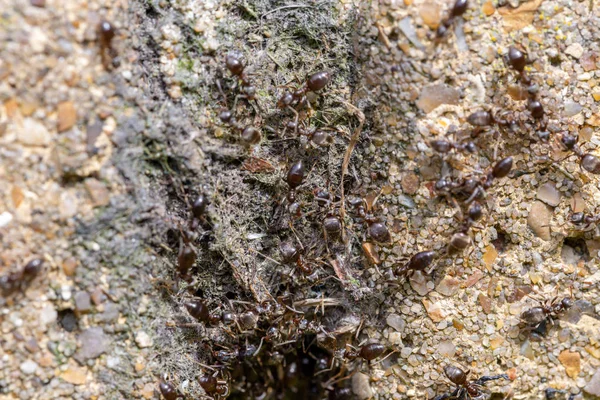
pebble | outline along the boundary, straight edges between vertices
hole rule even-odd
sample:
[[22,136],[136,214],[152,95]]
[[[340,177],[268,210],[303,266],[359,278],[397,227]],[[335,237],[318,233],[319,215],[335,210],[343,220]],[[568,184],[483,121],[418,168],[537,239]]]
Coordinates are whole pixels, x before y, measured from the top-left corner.
[[550,206],[555,207],[560,203],[561,194],[557,189],[554,183],[548,182],[538,188],[537,195],[537,199],[545,203]]
[[352,376],[352,390],[358,400],[365,400],[370,398],[373,396],[373,392],[370,386],[369,377],[365,374],[358,372]]
[[80,344],[79,350],[75,353],[74,358],[81,363],[83,363],[90,359],[94,359],[107,352],[110,340],[101,327],[91,327],[82,332],[78,337]]
[[86,373],[85,369],[81,368],[70,367],[66,371],[61,374],[61,378],[67,382],[76,385],[81,385],[86,383]]
[[589,382],[587,383],[583,389],[588,394],[600,397],[600,368],[596,370],[596,371]]
[[20,370],[25,374],[29,375],[34,374],[38,367],[37,363],[31,360],[27,360],[20,364]]
[[481,292],[478,296],[478,300],[485,314],[490,314],[490,313],[492,309],[492,303],[489,297],[482,293]]
[[8,225],[12,221],[13,217],[11,213],[7,212],[3,212],[1,213],[0,214],[0,228],[2,228]]
[[91,303],[90,296],[87,292],[83,291],[81,291],[76,293],[74,297],[76,310],[81,313],[89,312],[91,309]]
[[460,94],[458,90],[445,84],[436,84],[425,87],[421,92],[419,98],[417,101],[417,106],[426,113],[429,113],[442,104],[448,104],[455,105],[459,103],[460,98]]
[[390,314],[386,319],[387,324],[399,332],[403,332],[405,327],[406,327],[406,324],[404,320],[400,315],[396,314]]
[[535,235],[545,241],[550,240],[550,229],[549,225],[552,214],[552,208],[540,201],[535,201],[532,205],[530,209],[527,221],[528,225],[532,230]]
[[461,284],[461,281],[448,275],[446,275],[438,285],[436,289],[437,292],[445,296],[451,296],[457,292]]
[[57,312],[52,305],[47,305],[47,306],[43,308],[40,312],[39,316],[40,320],[40,325],[41,325],[45,326],[53,323],[57,320],[58,314]]
[[581,355],[577,352],[572,352],[568,350],[563,350],[558,357],[558,358],[565,368],[567,375],[572,378],[576,378],[580,371],[581,367]]
[[67,301],[71,299],[72,295],[72,288],[70,285],[66,285],[66,284],[61,286],[61,296],[63,300]]
[[443,316],[442,310],[439,304],[437,303],[432,303],[428,300],[426,299],[422,299],[422,302],[430,318],[435,322],[439,322],[444,319],[444,314]]
[[113,321],[117,319],[119,315],[119,309],[117,305],[112,303],[108,303],[105,307],[105,308],[104,312],[100,315],[98,316],[98,320],[104,322],[108,322]]
[[449,358],[454,357],[454,356],[456,352],[456,346],[451,342],[453,341],[443,341],[438,344],[437,351],[442,355]]
[[440,23],[441,19],[441,9],[440,5],[435,2],[426,2],[419,7],[419,12],[424,24],[428,26],[428,27],[432,29],[436,29]]
[[578,103],[570,101],[568,101],[564,103],[563,114],[563,116],[567,117],[571,117],[576,115],[577,114],[582,111],[583,107]]
[[411,275],[409,279],[409,282],[414,291],[418,293],[420,296],[424,296],[432,290],[428,284],[429,282],[421,271],[417,271]]
[[153,342],[149,335],[144,331],[139,330],[136,334],[135,340],[137,344],[140,348],[146,348],[152,346]]
[[63,132],[68,130],[72,128],[75,124],[77,117],[77,113],[74,105],[71,101],[61,102],[58,106],[57,113],[58,114],[57,127],[58,132]]
[[573,43],[566,48],[564,52],[569,55],[576,59],[580,59],[584,52],[584,50],[583,46],[579,43]]
[[404,193],[408,194],[409,195],[413,195],[418,191],[419,187],[419,178],[416,174],[412,173],[408,173],[402,178],[401,185]]
[[23,120],[22,127],[18,131],[17,140],[21,143],[27,146],[48,146],[51,141],[51,136],[50,134],[44,125],[31,118],[26,118]]
[[105,206],[109,204],[110,200],[110,192],[103,183],[94,178],[90,178],[85,180],[84,184],[88,193],[92,200],[94,207]]

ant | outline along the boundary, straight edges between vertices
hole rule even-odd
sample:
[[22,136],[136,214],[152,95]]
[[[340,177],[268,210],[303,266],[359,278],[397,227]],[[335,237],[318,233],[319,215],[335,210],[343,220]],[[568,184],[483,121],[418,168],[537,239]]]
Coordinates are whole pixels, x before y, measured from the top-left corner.
[[298,133],[304,146],[308,149],[308,141],[316,147],[324,147],[328,146],[333,143],[334,139],[332,135],[328,132],[326,130],[315,128],[309,130],[298,126],[296,122],[290,121],[285,125],[284,134],[287,129],[291,129]]
[[291,214],[298,216],[300,215],[300,204],[296,200],[296,189],[303,183],[305,176],[305,171],[303,162],[300,160],[293,164],[288,171],[286,178],[286,182],[289,186],[289,190],[286,198],[289,203],[289,209]]
[[354,350],[346,348],[343,353],[345,358],[349,360],[354,360],[358,358],[364,359],[369,362],[377,358],[383,354],[387,347],[379,343],[375,342],[376,343],[370,343],[362,346],[358,352]]
[[458,181],[453,181],[447,177],[437,181],[435,185],[435,190],[446,196],[456,196],[466,198],[464,204],[469,204],[475,200],[484,197],[486,189],[491,187],[495,179],[506,177],[512,169],[513,161],[512,157],[507,157],[497,162],[484,176],[479,179],[471,178]]
[[431,251],[424,251],[414,254],[407,263],[401,267],[397,269],[396,274],[405,278],[409,277],[417,271],[421,271],[425,272],[429,267],[435,258],[437,252]]
[[236,96],[233,109],[237,103],[238,98],[244,98],[249,101],[254,100],[256,101],[256,87],[252,84],[246,71],[246,64],[241,52],[233,51],[228,53],[225,60],[225,65],[232,75],[238,78],[240,84],[241,94]]
[[460,152],[465,152],[473,154],[478,150],[474,142],[470,141],[466,143],[451,142],[446,140],[434,140],[429,143],[431,148],[438,153],[444,154],[449,153],[452,149],[456,150]]
[[570,215],[569,220],[571,223],[579,227],[583,230],[588,230],[593,224],[597,224],[600,220],[600,214],[592,215],[594,214],[586,214],[582,212],[577,212]]
[[295,115],[294,126],[294,130],[296,133],[299,115],[295,108],[303,104],[307,104],[310,108],[310,104],[306,96],[308,92],[315,92],[319,91],[329,84],[331,80],[331,74],[326,71],[321,71],[311,75],[302,87],[292,92],[284,92],[277,102],[277,107],[280,109],[287,109],[292,111]]
[[103,66],[107,70],[111,70],[112,68],[117,66],[116,57],[116,52],[112,45],[112,41],[115,35],[115,30],[113,25],[105,20],[100,23],[98,27],[98,31],[100,47],[100,52]]
[[219,117],[221,121],[229,125],[233,129],[239,133],[240,137],[246,146],[252,146],[261,142],[262,136],[260,129],[252,125],[248,125],[244,126],[238,123],[233,114],[230,110],[225,109],[220,112]]
[[309,265],[305,264],[302,257],[302,249],[298,249],[292,242],[282,242],[280,246],[280,251],[283,262],[287,264],[296,263],[296,267],[305,275],[311,275],[313,272],[313,268]]
[[35,258],[27,263],[22,269],[2,276],[0,276],[0,287],[3,296],[7,296],[19,290],[25,290],[40,272],[42,269],[43,259],[39,258]]
[[526,73],[525,68],[530,61],[525,53],[514,46],[510,46],[507,53],[504,58],[506,63],[513,69],[519,73],[520,80],[524,86],[526,86],[529,97],[527,107],[532,117],[537,120],[541,120],[541,127],[545,128],[546,125],[544,108],[542,104],[537,98],[538,89],[537,85],[533,85],[530,76]]
[[220,398],[223,397],[223,398],[227,397],[229,393],[229,389],[228,384],[226,380],[220,380],[214,375],[205,374],[199,377],[198,380],[200,385],[208,395],[216,395]]
[[580,167],[589,172],[593,174],[600,174],[600,159],[592,154],[583,152],[577,143],[579,137],[567,133],[563,133],[560,137],[560,141],[562,145],[566,149],[575,153],[579,157],[580,163]]
[[454,23],[456,18],[462,16],[466,11],[468,7],[468,0],[456,0],[449,14],[446,18],[442,20],[436,31],[436,37],[438,40],[444,37],[447,33],[449,29]]
[[537,336],[545,336],[547,331],[546,327],[549,322],[552,326],[555,320],[565,311],[572,307],[574,303],[571,296],[567,296],[558,302],[558,297],[554,297],[552,300],[544,302],[540,301],[538,306],[526,310],[520,315],[522,329],[533,333]]
[[380,218],[370,214],[370,207],[366,200],[362,198],[349,199],[350,206],[354,208],[359,218],[363,220],[366,223],[368,236],[377,242],[382,243],[391,243],[391,236],[385,224]]
[[449,365],[443,368],[446,376],[456,387],[453,392],[437,396],[432,400],[444,400],[448,399],[457,400],[482,400],[487,398],[484,389],[485,384],[490,381],[502,379],[509,379],[508,374],[503,374],[491,376],[483,376],[475,380],[469,380],[468,377],[470,370],[464,371],[458,367]]
[[208,324],[215,324],[219,322],[223,317],[215,313],[210,313],[210,312],[207,306],[202,300],[196,299],[192,299],[192,300],[185,302],[184,305],[192,317],[198,320]]
[[172,383],[164,381],[159,382],[159,390],[161,394],[164,398],[166,400],[176,400],[181,397],[174,385]]

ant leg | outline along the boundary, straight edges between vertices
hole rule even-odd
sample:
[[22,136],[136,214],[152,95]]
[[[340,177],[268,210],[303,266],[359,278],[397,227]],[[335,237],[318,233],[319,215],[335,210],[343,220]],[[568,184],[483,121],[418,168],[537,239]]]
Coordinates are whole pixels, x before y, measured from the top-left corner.
[[509,378],[507,374],[498,374],[500,375],[488,376],[483,376],[473,382],[474,384],[479,385],[485,385],[485,383],[490,381],[502,379],[509,380]]
[[298,125],[299,117],[299,113],[292,107],[288,105],[287,108],[293,112],[295,116],[294,125],[295,123],[294,131],[294,135],[297,135]]

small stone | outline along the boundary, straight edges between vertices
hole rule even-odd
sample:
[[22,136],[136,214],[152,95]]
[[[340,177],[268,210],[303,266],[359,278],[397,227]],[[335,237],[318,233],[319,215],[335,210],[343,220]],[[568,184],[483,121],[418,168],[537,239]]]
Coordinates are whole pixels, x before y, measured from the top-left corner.
[[590,380],[583,389],[588,394],[600,397],[600,368],[596,370],[596,371]]
[[136,334],[135,340],[137,344],[140,348],[146,348],[152,346],[153,342],[149,335],[144,331],[138,331]]
[[436,84],[425,87],[421,92],[417,102],[417,106],[426,113],[429,113],[442,104],[448,104],[455,105],[459,103],[460,98],[460,94],[458,90],[445,84]]
[[419,188],[419,178],[416,174],[412,173],[408,173],[402,178],[401,185],[404,193],[411,195],[415,194]]
[[417,271],[411,275],[409,279],[409,282],[414,291],[418,293],[421,296],[423,296],[430,292],[433,288],[428,285],[429,280],[427,280],[425,275],[420,271]]
[[373,392],[370,386],[369,377],[365,374],[358,372],[352,376],[352,390],[358,400],[365,400],[370,398],[373,396]]
[[436,29],[440,23],[441,19],[441,8],[439,4],[435,2],[427,2],[423,4],[419,9],[419,13],[422,19],[423,19],[423,23],[432,29]]
[[24,118],[21,129],[18,130],[17,135],[17,140],[21,143],[27,146],[48,146],[51,141],[51,136],[50,134],[44,125],[31,118]]
[[65,260],[62,265],[63,269],[63,273],[64,272],[66,276],[74,276],[78,262],[74,257],[72,257]]
[[494,350],[500,347],[501,344],[503,343],[504,339],[503,337],[495,335],[490,340],[490,347],[493,351]]
[[580,372],[581,362],[581,355],[577,352],[572,352],[568,350],[564,350],[559,354],[558,359],[562,363],[566,370],[567,375],[572,378],[576,378]]
[[556,207],[560,202],[561,194],[556,188],[555,184],[549,182],[539,187],[537,194],[537,199],[549,205],[549,206]]
[[28,360],[20,364],[20,369],[24,374],[29,375],[34,374],[38,367],[37,363],[31,360]]
[[583,67],[584,71],[588,72],[594,70],[598,68],[597,63],[600,59],[600,57],[598,57],[598,53],[594,52],[587,52],[585,53],[584,53],[580,61],[581,66]]
[[535,356],[534,350],[533,349],[529,340],[527,340],[521,345],[520,350],[520,355],[521,355],[531,360],[533,360]]
[[75,125],[77,117],[77,113],[74,104],[70,101],[59,103],[57,112],[58,116],[57,128],[58,132],[63,132],[70,129]]
[[455,318],[452,321],[454,328],[460,331],[464,329],[464,325],[463,322]]
[[574,116],[580,112],[582,111],[583,107],[578,103],[572,101],[568,101],[564,103],[563,113],[562,113],[564,117],[570,117]]
[[91,297],[91,301],[97,306],[105,302],[107,298],[106,294],[104,292],[101,288],[98,287],[92,292]]
[[83,291],[81,291],[76,293],[74,297],[76,310],[80,313],[85,313],[90,311],[91,309],[91,305],[90,296],[87,292]]
[[56,311],[52,305],[47,305],[41,310],[39,315],[40,321],[40,325],[41,325],[45,326],[53,323],[56,322],[58,315],[57,311]]
[[94,359],[107,352],[110,340],[101,327],[91,327],[82,332],[78,337],[80,343],[80,347],[73,357],[82,364],[89,359]]
[[363,250],[370,264],[378,265],[381,262],[376,246],[371,243],[367,242],[363,242],[362,245]]
[[463,282],[462,287],[464,288],[468,288],[476,284],[484,276],[482,271],[478,269],[476,269],[474,273],[470,274],[467,279]]
[[461,284],[461,281],[450,276],[446,275],[438,285],[436,289],[437,292],[445,296],[451,296],[455,294],[458,290]]
[[46,0],[30,0],[30,4],[33,6],[41,8],[45,7]]
[[584,52],[584,48],[581,44],[576,42],[570,45],[565,49],[565,53],[571,56],[576,59],[577,59],[581,58]]
[[86,383],[86,371],[82,368],[70,367],[65,371],[61,374],[61,378],[67,382],[76,385],[81,385]]
[[110,200],[110,194],[108,190],[105,185],[96,179],[90,178],[85,180],[84,184],[92,200],[94,207],[105,206],[109,204]]
[[489,245],[485,248],[485,252],[482,259],[488,271],[491,271],[494,263],[498,255],[498,253],[496,249],[493,245]]
[[545,241],[550,240],[550,227],[549,225],[552,214],[552,208],[540,201],[535,201],[532,205],[530,209],[527,222],[529,227],[530,227],[535,235]]
[[399,332],[403,332],[406,325],[405,321],[403,319],[400,315],[396,314],[390,314],[386,319],[386,323],[393,328]]
[[113,303],[108,303],[105,307],[105,308],[104,312],[100,315],[98,316],[98,320],[102,322],[108,322],[115,321],[119,316],[119,309],[117,305]]
[[436,323],[442,321],[445,317],[439,304],[437,303],[432,303],[428,300],[426,299],[422,299],[422,302],[430,318]]
[[490,16],[494,14],[495,10],[495,8],[492,1],[489,0],[483,4],[482,9],[483,13],[487,16]]
[[492,309],[492,303],[489,297],[482,293],[479,293],[478,298],[478,300],[484,312],[485,313],[489,315]]
[[451,342],[453,341],[443,341],[438,344],[437,349],[438,353],[439,353],[443,356],[450,358],[454,357],[454,356],[456,352],[456,346]]

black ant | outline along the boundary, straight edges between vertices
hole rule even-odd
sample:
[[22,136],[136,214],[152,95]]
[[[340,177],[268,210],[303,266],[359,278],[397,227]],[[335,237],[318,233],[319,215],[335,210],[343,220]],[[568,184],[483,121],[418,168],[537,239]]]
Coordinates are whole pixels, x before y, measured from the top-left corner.
[[200,385],[208,395],[221,397],[225,398],[229,393],[229,389],[227,381],[218,379],[215,375],[204,374],[198,378],[199,383]]
[[161,394],[164,398],[166,400],[176,400],[181,397],[182,397],[178,392],[177,390],[173,384],[169,382],[161,381],[159,384],[159,390]]
[[300,216],[300,204],[296,200],[296,189],[303,183],[305,176],[305,171],[303,162],[300,160],[293,164],[288,171],[286,178],[286,182],[289,186],[289,190],[286,198],[289,204],[289,209],[291,214],[296,216]]
[[357,351],[350,349],[346,348],[343,353],[345,358],[349,360],[354,360],[358,358],[364,359],[369,362],[379,357],[385,352],[386,348],[384,345],[375,342],[364,345]]
[[568,150],[574,153],[579,157],[580,163],[580,167],[589,172],[593,174],[600,174],[600,159],[592,154],[583,152],[577,143],[578,137],[567,133],[563,133],[560,137],[560,141],[562,145]]
[[594,214],[586,214],[583,212],[577,212],[570,215],[569,220],[572,224],[576,225],[579,228],[583,230],[587,230],[593,225],[597,224],[600,220],[600,214],[592,215]]
[[443,368],[446,376],[456,387],[453,392],[437,396],[432,400],[482,400],[488,397],[484,389],[485,384],[490,381],[502,379],[509,379],[508,374],[503,374],[491,376],[483,376],[475,380],[469,381],[468,376],[471,370],[464,371],[458,367],[449,365]]
[[463,202],[468,205],[475,200],[484,197],[486,189],[491,187],[495,179],[506,177],[512,169],[513,161],[512,157],[506,157],[498,162],[484,175],[479,179],[471,178],[454,181],[446,177],[441,179],[436,182],[435,187],[436,191],[447,196],[455,196],[467,199]]
[[387,227],[381,218],[373,216],[370,212],[370,207],[365,199],[359,198],[348,199],[351,206],[352,206],[359,218],[363,220],[367,226],[367,230],[368,236],[377,242],[386,244],[391,242],[391,236]]
[[540,301],[539,305],[524,311],[520,316],[522,329],[531,332],[537,336],[546,336],[548,322],[553,325],[555,320],[565,311],[572,307],[574,303],[571,297],[568,296],[559,301],[557,296],[552,299],[552,300],[544,302]]
[[0,277],[0,287],[3,296],[7,296],[19,290],[25,290],[40,272],[42,269],[43,263],[43,259],[39,258],[35,258],[27,263],[23,268],[17,271],[9,273]]
[[113,25],[109,22],[105,20],[100,23],[98,27],[98,32],[100,48],[100,53],[103,65],[106,70],[110,70],[116,63],[116,52],[112,45],[112,41],[115,35],[115,30]]
[[292,242],[282,242],[280,246],[280,252],[283,262],[287,264],[295,263],[297,268],[306,276],[313,274],[313,268],[309,265],[304,262],[302,255],[302,250],[297,248]]
[[443,38],[447,33],[449,29],[454,23],[456,18],[462,16],[466,11],[468,7],[468,0],[456,0],[449,14],[446,18],[442,20],[436,31],[436,38],[439,39]]
[[429,267],[435,258],[437,253],[433,251],[422,251],[412,256],[408,262],[396,270],[396,275],[401,276],[405,278],[409,277],[417,271],[425,272]]
[[331,74],[326,71],[321,71],[311,75],[302,87],[292,92],[286,92],[277,100],[277,107],[280,109],[287,109],[293,112],[295,116],[294,125],[294,132],[296,132],[299,118],[299,115],[295,108],[302,104],[306,104],[310,107],[306,94],[309,92],[316,92],[328,85],[331,80]]
[[443,154],[449,153],[452,149],[461,152],[466,152],[472,154],[476,153],[477,148],[474,142],[470,141],[466,143],[461,143],[444,140],[434,140],[429,143],[431,148],[438,153]]

